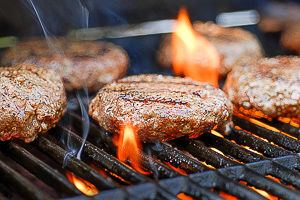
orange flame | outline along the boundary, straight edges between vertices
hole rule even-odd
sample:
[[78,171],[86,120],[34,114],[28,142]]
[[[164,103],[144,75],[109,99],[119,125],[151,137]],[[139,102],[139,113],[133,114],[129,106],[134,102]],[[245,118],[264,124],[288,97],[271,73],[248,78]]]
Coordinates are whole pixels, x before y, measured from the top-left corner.
[[145,171],[140,167],[141,165],[141,158],[142,146],[139,140],[137,139],[136,134],[131,123],[126,123],[124,127],[121,129],[118,142],[114,143],[117,147],[117,157],[118,157],[120,161],[125,162],[127,158],[131,163],[132,166],[139,172],[145,175],[147,175],[151,173]]
[[239,199],[235,197],[224,192],[220,191],[219,193],[219,197],[220,196],[227,200],[237,200]]
[[177,198],[181,199],[182,200],[191,200],[195,199],[183,193],[179,193],[177,196]]
[[[261,195],[270,200],[278,200],[278,198],[272,195],[271,195],[265,191],[263,190],[258,189],[252,186],[247,186],[250,188],[254,190],[260,194]],[[247,182],[243,181],[239,181],[240,185],[241,184],[247,185]]]
[[85,194],[89,196],[93,196],[99,193],[99,190],[92,184],[76,176],[72,173],[71,172],[67,172],[66,174],[68,179],[74,184],[76,188]]
[[173,166],[168,162],[164,162],[164,163],[176,171],[183,175],[187,175],[186,171],[183,170],[179,168]]
[[172,38],[172,49],[173,53],[172,58],[172,62],[175,74],[187,76],[191,78],[196,81],[208,83],[218,88],[218,69],[220,64],[220,60],[219,55],[217,51],[213,46],[206,38],[195,31],[192,26],[189,19],[187,11],[185,8],[181,8],[179,12],[178,19],[173,28],[174,32]]

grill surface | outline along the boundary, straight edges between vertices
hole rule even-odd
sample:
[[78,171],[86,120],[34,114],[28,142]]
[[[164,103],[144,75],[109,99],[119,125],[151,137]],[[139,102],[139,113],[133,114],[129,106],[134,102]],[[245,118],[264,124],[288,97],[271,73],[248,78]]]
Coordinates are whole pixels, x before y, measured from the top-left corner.
[[[248,120],[235,116],[233,119],[236,126],[230,135],[225,138],[217,136],[211,133],[206,133],[195,139],[182,138],[169,142],[144,144],[144,152],[142,156],[142,168],[152,174],[148,176],[143,175],[133,169],[129,165],[121,163],[114,157],[116,149],[113,143],[112,135],[104,130],[91,120],[88,140],[85,144],[82,153],[82,160],[74,157],[75,149],[79,149],[83,140],[80,136],[82,131],[82,121],[81,116],[72,111],[68,111],[66,115],[56,127],[30,144],[26,144],[19,140],[2,142],[0,167],[1,173],[5,178],[0,180],[2,198],[18,199],[20,197],[27,199],[71,199],[80,197],[82,199],[91,199],[80,192],[66,179],[65,172],[69,171],[95,185],[101,191],[93,199],[178,199],[177,195],[183,193],[196,199],[223,199],[220,191],[241,199],[267,199],[249,187],[263,190],[281,199],[300,199],[300,171],[299,141],[284,134],[272,131],[252,123]],[[299,129],[278,121],[270,121],[261,120],[282,129],[295,137],[299,137]],[[183,175],[166,164],[170,163],[173,167],[184,170],[187,175]],[[91,167],[91,163],[97,166],[102,172],[98,171]],[[216,152],[212,147],[221,151],[224,155]],[[29,177],[21,171],[28,171]],[[277,177],[277,181],[270,177]]]

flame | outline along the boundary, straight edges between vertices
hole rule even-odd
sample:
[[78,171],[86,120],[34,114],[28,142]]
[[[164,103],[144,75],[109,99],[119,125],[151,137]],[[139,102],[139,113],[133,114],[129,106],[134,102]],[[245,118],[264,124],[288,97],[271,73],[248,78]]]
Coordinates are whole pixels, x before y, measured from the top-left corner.
[[178,18],[173,28],[174,32],[172,38],[172,62],[175,74],[187,76],[191,78],[196,81],[208,83],[218,88],[218,69],[220,64],[220,60],[219,55],[217,51],[209,41],[203,36],[196,32],[193,28],[189,19],[187,11],[185,8],[181,8],[179,12]]
[[257,120],[258,119],[250,118],[249,117],[249,121],[255,124],[270,130],[276,132],[278,132],[284,135],[294,139],[297,140],[298,140],[297,138],[286,133],[282,131],[281,131],[278,129],[274,127],[269,125]]
[[[258,189],[252,186],[247,186],[250,188],[254,190],[260,194],[261,195],[270,200],[278,200],[278,197],[276,197],[272,195],[271,195],[265,191],[263,190]],[[239,181],[240,185],[241,184],[247,185],[247,182],[243,181]]]
[[214,130],[211,130],[211,133],[216,136],[223,138],[225,137],[218,132]]
[[[261,113],[260,111],[246,110],[242,109],[240,109],[244,114],[239,113],[237,113],[235,112],[234,114],[239,117],[247,120],[255,124],[270,130],[276,132],[280,133],[296,140],[298,140],[299,139],[295,137],[270,125],[269,125],[254,118],[252,118],[247,115],[247,112],[251,112],[251,116],[257,117],[257,115],[253,115],[253,113]],[[289,123],[289,121],[291,125],[297,127],[297,126],[294,120],[293,122],[292,119],[282,118],[279,117],[278,119],[284,123]],[[255,135],[256,134],[251,133],[251,134],[264,140],[268,142],[269,141],[265,139]],[[266,116],[262,116],[267,119],[269,118]],[[273,144],[274,143],[270,142],[271,143]],[[277,146],[278,145],[274,144],[275,145]],[[261,118],[260,116],[259,118]]]
[[[227,200],[237,200],[237,198],[233,196],[222,191],[219,191],[219,196]],[[215,192],[213,191],[216,189],[212,188],[210,190],[211,192]]]
[[179,193],[177,196],[177,198],[181,199],[182,200],[191,200],[195,199],[183,193]]
[[216,152],[224,156],[225,156],[223,152],[218,149],[214,148],[215,147],[211,147],[209,148]]
[[145,171],[140,167],[141,165],[142,146],[141,143],[136,136],[136,134],[131,123],[125,123],[125,126],[121,129],[118,141],[114,144],[117,146],[117,157],[118,157],[120,161],[125,162],[127,158],[131,163],[132,166],[139,172],[145,175],[147,175],[151,173]]
[[238,198],[237,198],[222,191],[220,191],[219,194],[219,196],[227,200],[238,200]]
[[183,170],[179,168],[173,166],[168,162],[164,162],[164,163],[176,171],[183,175],[187,175],[187,173]]
[[241,145],[240,146],[250,151],[260,155],[264,155],[263,154],[253,149],[250,148],[252,147]]
[[66,174],[68,179],[74,184],[76,188],[85,194],[89,196],[93,196],[99,193],[99,190],[92,184],[76,176],[72,173],[71,172],[67,172]]
[[267,193],[266,191],[254,188],[255,187],[249,187],[253,189],[261,195],[270,200],[278,200],[278,197],[276,197]]
[[108,174],[98,166],[96,164],[92,163],[90,163],[90,166],[97,171],[102,175],[107,178],[108,178]]

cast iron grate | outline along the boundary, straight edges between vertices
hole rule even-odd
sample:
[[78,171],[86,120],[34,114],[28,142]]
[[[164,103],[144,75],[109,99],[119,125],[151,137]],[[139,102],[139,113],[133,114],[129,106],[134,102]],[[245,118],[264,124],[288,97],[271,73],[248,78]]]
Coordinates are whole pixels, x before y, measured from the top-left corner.
[[[206,133],[195,139],[182,138],[169,142],[144,144],[144,152],[142,156],[142,168],[152,174],[145,176],[115,158],[116,149],[113,143],[113,136],[91,121],[88,140],[85,144],[82,153],[82,160],[73,156],[72,149],[79,146],[84,140],[79,136],[82,132],[82,117],[69,110],[63,120],[46,134],[40,136],[34,143],[26,144],[20,141],[12,141],[2,142],[1,149],[0,172],[4,178],[0,180],[0,192],[2,198],[13,199],[23,198],[28,199],[128,199],[178,199],[177,195],[183,193],[195,199],[223,199],[220,192],[234,196],[240,199],[266,199],[263,195],[248,187],[252,187],[266,191],[269,194],[282,199],[300,199],[300,172],[299,141],[293,137],[300,138],[299,129],[278,121],[262,121],[283,130],[292,136],[272,131],[239,117],[234,116],[233,120],[236,126],[229,136],[223,137],[210,133]],[[101,191],[93,197],[85,196],[71,184],[64,174],[67,170],[95,185]],[[6,160],[14,160],[40,182],[33,181],[22,173],[16,171],[16,167],[9,165]],[[184,171],[187,175],[182,175],[179,170],[175,170],[165,163]],[[99,168],[101,172],[92,167],[91,163]],[[216,148],[223,153],[215,152]],[[45,184],[46,190],[40,184]]]

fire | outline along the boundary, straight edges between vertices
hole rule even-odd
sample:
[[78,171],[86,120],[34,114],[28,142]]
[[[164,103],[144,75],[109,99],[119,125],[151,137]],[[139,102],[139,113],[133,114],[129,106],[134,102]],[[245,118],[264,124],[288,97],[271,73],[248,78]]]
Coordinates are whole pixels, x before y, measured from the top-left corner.
[[214,130],[211,130],[211,133],[216,136],[223,138],[225,137],[218,132]]
[[191,200],[195,199],[183,193],[179,193],[177,196],[177,198],[181,199],[182,200]]
[[89,196],[93,196],[99,193],[99,190],[92,184],[76,176],[72,173],[71,172],[67,172],[66,174],[68,179],[72,182],[75,186],[79,190],[85,194]]
[[[278,198],[272,195],[271,195],[265,191],[263,190],[258,189],[252,186],[247,186],[250,188],[256,191],[257,192],[261,195],[270,200],[278,200]],[[241,184],[247,185],[247,182],[241,181],[238,182]]]
[[183,170],[179,168],[173,166],[168,162],[164,162],[164,163],[176,171],[183,175],[187,175],[187,173]]
[[278,132],[282,134],[292,138],[296,140],[298,140],[297,138],[286,133],[282,131],[281,131],[278,129],[272,126],[266,124],[256,119],[252,118],[248,118],[249,121],[255,124],[270,130],[276,132]]
[[227,200],[237,200],[239,199],[235,197],[224,192],[220,191],[219,193],[219,197],[220,196]]
[[118,141],[114,144],[117,146],[117,157],[118,157],[120,161],[125,162],[127,158],[131,163],[132,166],[139,172],[145,175],[149,174],[150,173],[145,171],[140,167],[141,165],[141,157],[142,147],[141,143],[136,136],[136,134],[131,123],[126,123],[124,127],[121,129]]
[[214,150],[216,152],[224,156],[225,156],[223,152],[213,147],[210,147],[210,149]]
[[181,8],[179,12],[178,19],[174,25],[173,29],[174,31],[172,38],[172,62],[175,74],[187,76],[191,78],[196,81],[202,82],[206,82],[218,88],[218,69],[220,64],[220,60],[219,55],[217,51],[209,41],[203,36],[196,32],[193,28],[189,19],[187,11],[185,8]]

